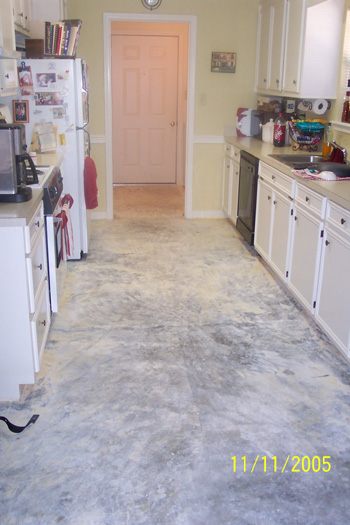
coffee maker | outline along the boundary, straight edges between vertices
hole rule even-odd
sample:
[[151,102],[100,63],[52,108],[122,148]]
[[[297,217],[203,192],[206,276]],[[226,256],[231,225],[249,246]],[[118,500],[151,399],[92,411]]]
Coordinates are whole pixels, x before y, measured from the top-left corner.
[[0,202],[24,202],[30,200],[32,196],[32,189],[26,186],[27,170],[26,161],[28,161],[34,179],[37,183],[37,175],[35,166],[30,156],[26,151],[25,136],[25,126],[21,124],[0,123]]

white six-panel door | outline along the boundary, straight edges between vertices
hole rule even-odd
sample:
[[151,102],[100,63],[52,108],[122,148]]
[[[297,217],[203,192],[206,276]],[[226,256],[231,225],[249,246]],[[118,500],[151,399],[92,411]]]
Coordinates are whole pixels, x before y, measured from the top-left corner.
[[113,161],[113,183],[176,183],[177,90],[178,60],[178,36],[158,36],[112,35],[112,65]]

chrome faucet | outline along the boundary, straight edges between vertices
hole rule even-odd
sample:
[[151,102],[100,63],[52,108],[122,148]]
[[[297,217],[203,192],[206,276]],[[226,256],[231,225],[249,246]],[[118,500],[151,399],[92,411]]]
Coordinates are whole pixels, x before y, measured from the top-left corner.
[[347,153],[346,149],[339,145],[339,143],[338,145],[334,139],[332,142],[336,148],[340,149],[343,154],[343,162],[346,163],[347,163]]

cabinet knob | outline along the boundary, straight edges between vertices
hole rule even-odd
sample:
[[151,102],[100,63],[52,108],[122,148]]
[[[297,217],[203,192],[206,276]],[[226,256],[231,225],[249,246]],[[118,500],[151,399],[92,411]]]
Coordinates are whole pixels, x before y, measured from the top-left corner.
[[293,84],[296,85],[297,83],[297,81],[295,80],[293,80]]
[[307,197],[305,198],[306,202],[309,202],[311,200],[309,199],[311,198]]
[[43,265],[41,264],[40,263],[37,267],[37,269],[42,270],[43,269]]
[[294,220],[297,221],[297,216],[294,216]]
[[279,79],[276,79],[276,83],[278,86],[279,82]]
[[325,242],[326,247],[327,246],[331,243],[327,240]]
[[40,221],[36,221],[38,222],[35,222],[35,226],[39,227],[40,225]]
[[46,320],[45,320],[40,323],[44,326],[46,326]]
[[346,220],[342,218],[341,220],[341,224],[344,225],[346,221]]
[[276,178],[273,174],[272,176],[272,180],[273,182]]
[[171,121],[170,124],[170,126],[174,127],[175,125],[175,121]]
[[265,79],[263,79],[263,81],[265,84],[267,80]]
[[273,204],[276,205],[277,203],[276,199],[275,201],[274,199]]
[[270,195],[266,198],[269,200],[271,200],[271,196]]
[[8,73],[7,75],[6,73],[5,78],[8,79],[10,78]]

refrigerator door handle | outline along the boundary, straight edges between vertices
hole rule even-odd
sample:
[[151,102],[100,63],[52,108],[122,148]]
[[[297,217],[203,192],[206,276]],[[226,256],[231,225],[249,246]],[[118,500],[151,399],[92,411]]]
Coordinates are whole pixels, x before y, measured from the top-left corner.
[[88,145],[87,151],[87,155],[90,157],[91,147],[91,140],[90,133],[84,128],[83,130],[86,135],[87,135]]
[[87,150],[87,156],[90,156],[91,148],[91,139],[90,134],[87,129],[84,128],[86,127],[82,127],[76,126],[76,130],[79,131],[83,131],[86,135],[88,140],[87,141],[88,145]]
[[[82,89],[82,94],[83,92],[86,96],[85,101],[86,99],[86,119],[83,123],[83,127],[87,126],[89,123],[89,107],[88,96],[88,92],[84,89]],[[83,113],[84,115],[84,112]]]

